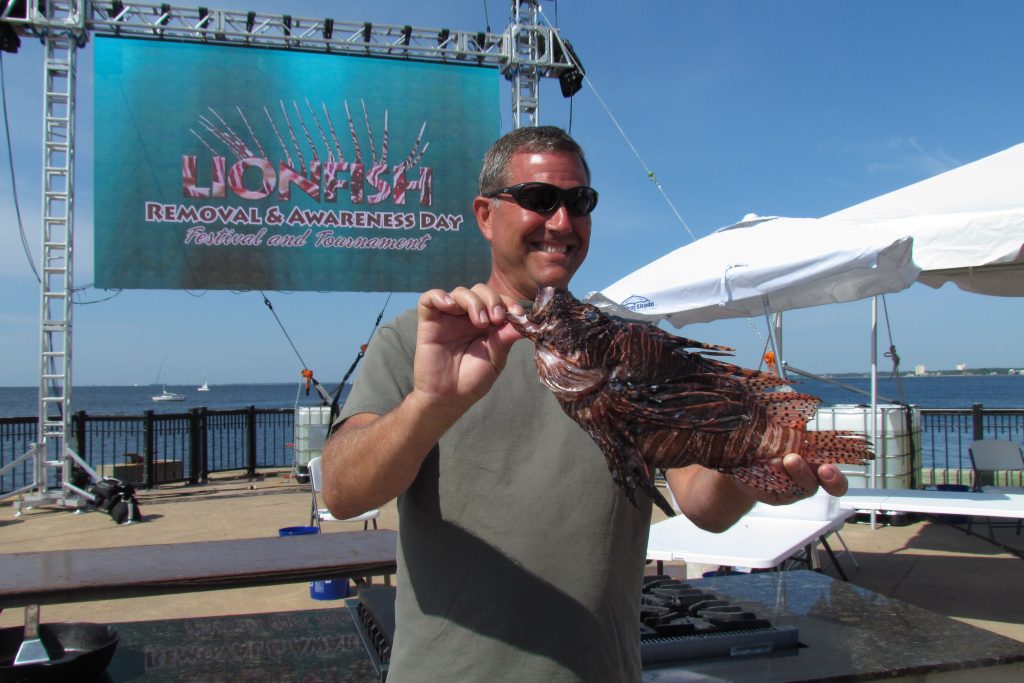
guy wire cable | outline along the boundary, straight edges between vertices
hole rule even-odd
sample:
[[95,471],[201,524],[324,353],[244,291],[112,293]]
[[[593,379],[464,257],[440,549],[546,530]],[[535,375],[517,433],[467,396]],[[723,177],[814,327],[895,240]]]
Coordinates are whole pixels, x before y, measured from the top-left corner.
[[381,309],[378,315],[365,344],[361,346],[352,364],[335,389],[331,394],[332,400],[330,406],[330,424],[329,433],[333,433],[336,418],[340,413],[340,396],[346,383],[365,354],[365,351],[381,322],[393,292],[389,292],[384,304]]
[[[694,242],[698,240],[666,192],[653,170],[649,168],[599,93],[590,79],[565,45],[560,33],[555,33],[565,55],[581,73],[585,82],[590,88],[596,98],[621,136],[640,164],[649,180],[653,182],[676,217]],[[542,9],[538,3],[538,9],[541,16],[550,24],[550,22]]]
[[2,112],[4,128],[8,151],[8,163],[9,167],[13,200],[19,232],[24,252],[37,281],[41,282],[41,278],[35,265],[27,240],[21,215],[17,192],[11,140],[6,102],[6,80],[4,76],[4,71],[2,53],[0,53],[0,105],[2,105]]
[[305,362],[273,307],[273,305],[261,289],[260,293],[263,298],[263,302],[271,312],[291,347],[295,353],[301,364],[304,370],[309,367]]
[[[332,413],[337,405],[339,397],[345,383],[354,371],[364,354],[364,350],[373,336],[383,317],[392,294],[389,292],[386,300],[379,313],[366,343],[360,349],[355,359],[334,392],[325,396],[326,391],[322,389],[321,385],[313,376],[309,379],[315,384],[318,392],[323,398],[331,397]],[[305,371],[309,368],[276,312],[272,304],[264,292],[260,290],[263,301],[272,314]]]
[[[264,292],[260,289],[260,293],[263,297],[264,303],[271,312],[296,355],[302,367],[301,375],[306,379],[306,390],[308,395],[310,384],[314,385],[322,400],[326,403],[330,397],[315,378],[312,371],[305,362],[276,312],[272,304],[266,296]],[[299,383],[299,391],[301,391],[302,382]],[[298,401],[297,395],[296,406]]]

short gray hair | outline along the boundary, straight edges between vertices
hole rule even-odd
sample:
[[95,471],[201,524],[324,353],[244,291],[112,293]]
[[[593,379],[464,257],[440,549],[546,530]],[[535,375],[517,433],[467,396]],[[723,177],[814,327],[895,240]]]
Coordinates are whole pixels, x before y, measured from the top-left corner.
[[565,130],[554,126],[538,126],[515,129],[493,143],[485,154],[479,178],[479,191],[481,195],[488,193],[508,185],[510,180],[509,168],[513,155],[520,153],[556,153],[571,154],[578,157],[586,174],[587,182],[590,183],[590,170],[581,147]]

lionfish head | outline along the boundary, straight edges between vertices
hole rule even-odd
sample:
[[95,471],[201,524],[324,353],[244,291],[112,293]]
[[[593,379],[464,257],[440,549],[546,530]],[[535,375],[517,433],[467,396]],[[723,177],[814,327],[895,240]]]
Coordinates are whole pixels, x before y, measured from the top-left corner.
[[509,313],[507,318],[515,329],[538,345],[560,355],[564,358],[577,357],[588,352],[588,347],[609,320],[593,305],[581,303],[567,291],[553,287],[543,287],[538,289],[534,303],[524,315],[518,316]]

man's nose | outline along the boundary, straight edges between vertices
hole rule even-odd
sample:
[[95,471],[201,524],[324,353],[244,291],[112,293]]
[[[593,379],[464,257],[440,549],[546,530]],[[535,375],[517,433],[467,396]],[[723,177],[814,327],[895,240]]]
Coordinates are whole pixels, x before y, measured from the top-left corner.
[[546,227],[553,231],[564,232],[568,232],[572,230],[572,219],[564,202],[560,202],[556,209],[546,221]]

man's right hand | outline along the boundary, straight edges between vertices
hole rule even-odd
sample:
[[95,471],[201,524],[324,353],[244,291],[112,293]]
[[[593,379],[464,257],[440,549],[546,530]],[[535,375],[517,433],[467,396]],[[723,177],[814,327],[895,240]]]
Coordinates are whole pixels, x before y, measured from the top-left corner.
[[418,303],[418,328],[414,367],[414,391],[433,409],[441,408],[461,414],[489,391],[504,367],[511,346],[520,336],[506,321],[506,310],[520,315],[524,308],[512,297],[503,297],[487,285],[479,284],[471,288],[460,287],[448,292],[438,289],[422,293]]
[[347,518],[381,505],[399,495],[410,486],[429,451],[456,421],[491,388],[505,365],[509,349],[520,336],[504,317],[507,308],[519,315],[524,310],[517,300],[502,297],[486,285],[476,285],[472,289],[458,288],[449,293],[439,289],[422,294],[418,303],[418,325],[413,390],[393,409],[384,415],[361,413],[347,419],[325,445],[323,453],[324,499],[332,513],[338,518]]

